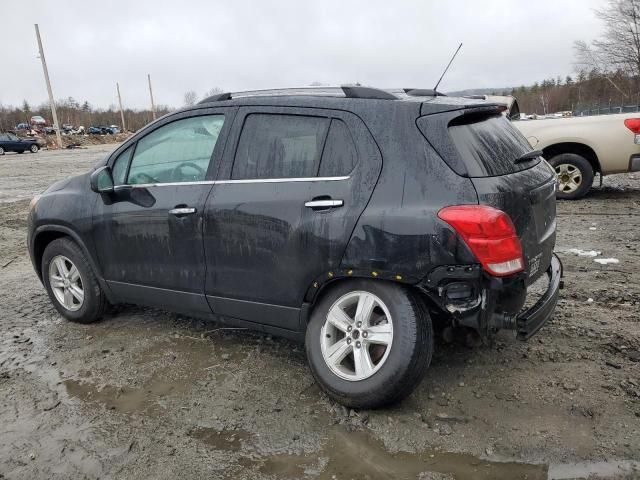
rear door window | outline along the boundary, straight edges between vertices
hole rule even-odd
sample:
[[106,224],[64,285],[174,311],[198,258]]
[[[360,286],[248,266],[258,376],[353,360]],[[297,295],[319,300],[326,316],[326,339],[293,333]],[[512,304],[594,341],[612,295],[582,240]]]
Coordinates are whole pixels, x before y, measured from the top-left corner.
[[520,132],[514,128],[504,116],[498,114],[489,116],[483,115],[465,115],[453,120],[448,127],[448,132],[454,146],[465,165],[469,177],[483,177],[504,175],[527,169],[539,163],[540,157],[516,163],[519,157],[532,150],[531,146]]
[[357,162],[357,151],[352,137],[346,124],[342,120],[332,119],[330,128],[325,145],[319,172],[319,177],[347,176],[353,170]]
[[232,171],[232,179],[300,178],[316,176],[329,122],[329,118],[296,115],[255,113],[247,116],[239,140]]

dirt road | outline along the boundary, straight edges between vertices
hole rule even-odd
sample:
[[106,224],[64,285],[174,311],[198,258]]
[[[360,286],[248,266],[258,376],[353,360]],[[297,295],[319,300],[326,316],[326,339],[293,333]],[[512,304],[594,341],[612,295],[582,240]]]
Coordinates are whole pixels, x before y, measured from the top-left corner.
[[605,178],[605,186],[579,202],[559,202],[557,250],[565,263],[565,287],[554,320],[527,344],[504,334],[491,345],[470,349],[460,343],[439,343],[428,376],[407,400],[393,408],[375,411],[350,411],[328,400],[315,386],[306,365],[303,347],[284,340],[240,330],[225,330],[214,324],[153,309],[124,307],[97,324],[86,326],[66,322],[57,315],[32,269],[25,247],[28,200],[55,180],[83,171],[114,146],[0,156],[0,478],[22,479],[67,478],[187,479],[198,478],[307,478],[536,479],[585,477],[596,474],[626,478],[640,478],[640,470],[632,471],[640,457],[640,175]]

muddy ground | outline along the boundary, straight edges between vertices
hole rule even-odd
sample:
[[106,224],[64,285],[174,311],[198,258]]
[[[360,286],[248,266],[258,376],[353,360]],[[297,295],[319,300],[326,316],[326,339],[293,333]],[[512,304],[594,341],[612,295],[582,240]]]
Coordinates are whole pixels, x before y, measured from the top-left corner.
[[[0,156],[0,478],[23,479],[66,478],[188,479],[197,478],[312,478],[531,479],[587,477],[591,474],[640,479],[640,471],[631,471],[640,454],[640,175],[609,177],[583,201],[558,203],[558,250],[565,266],[566,285],[553,321],[528,343],[522,343],[503,333],[493,344],[474,348],[439,341],[428,376],[408,399],[393,408],[375,411],[350,411],[327,399],[312,381],[301,346],[285,340],[239,330],[221,330],[218,325],[154,309],[123,307],[97,324],[86,326],[66,322],[56,313],[32,269],[25,247],[28,200],[55,180],[83,171],[114,146],[104,145],[86,149]],[[620,263],[598,264],[594,259],[615,258]]]

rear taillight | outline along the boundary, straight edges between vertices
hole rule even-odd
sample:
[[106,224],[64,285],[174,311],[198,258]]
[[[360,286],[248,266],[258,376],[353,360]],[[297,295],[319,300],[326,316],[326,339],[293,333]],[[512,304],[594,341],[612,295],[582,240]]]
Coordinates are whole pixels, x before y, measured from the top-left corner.
[[640,118],[629,118],[624,120],[624,125],[635,134],[640,134]]
[[450,224],[463,239],[488,273],[497,276],[505,276],[524,270],[524,263],[521,243],[511,219],[505,212],[489,206],[479,205],[460,205],[442,208],[438,213],[439,218]]

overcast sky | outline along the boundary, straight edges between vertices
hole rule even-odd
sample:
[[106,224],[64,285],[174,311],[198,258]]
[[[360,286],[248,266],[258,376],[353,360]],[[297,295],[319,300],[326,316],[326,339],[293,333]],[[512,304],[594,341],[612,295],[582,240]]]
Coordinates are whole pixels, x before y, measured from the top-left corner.
[[102,1],[30,0],[26,2],[2,0],[2,15],[0,67],[0,103],[19,106],[24,98],[35,105],[48,99],[39,58],[33,23],[39,23],[55,98],[73,97],[104,108],[117,103],[115,83],[119,82],[125,106],[140,108],[148,107],[147,73],[151,73],[156,103],[179,107],[187,90],[195,90],[200,96],[215,86],[228,90],[307,85],[314,81],[334,85],[357,82],[380,87],[432,87],[460,41],[465,44],[439,89],[445,91],[471,88],[516,86],[560,75],[564,77],[573,72],[573,40],[592,40],[602,29],[593,12],[604,0],[520,0],[326,1],[166,1],[156,0]]

